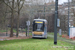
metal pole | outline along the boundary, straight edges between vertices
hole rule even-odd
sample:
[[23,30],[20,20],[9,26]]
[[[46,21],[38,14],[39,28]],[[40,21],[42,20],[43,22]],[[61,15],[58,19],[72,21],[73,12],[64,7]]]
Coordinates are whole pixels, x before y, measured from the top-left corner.
[[27,35],[27,25],[26,27],[26,37]]
[[[6,5],[6,10],[5,14],[6,21],[7,23],[7,18],[6,17],[7,17],[6,13],[8,9],[7,10],[7,6]],[[7,28],[8,27],[6,23],[6,35],[6,37],[8,33],[7,32],[8,29]]]
[[55,21],[54,26],[54,43],[56,46],[57,42],[57,24],[58,12],[58,0],[56,0],[55,5],[55,19],[54,23]]
[[7,30],[7,25],[6,28],[6,37],[8,33],[7,32],[8,28]]
[[29,25],[28,27],[28,37],[29,35]]
[[[44,5],[44,18],[45,16],[45,4]],[[45,0],[44,0],[44,4],[45,2]]]
[[45,4],[44,6],[44,18],[45,16]]
[[69,10],[70,0],[68,0],[68,37],[69,35]]
[[38,15],[38,19],[40,19],[39,12],[40,11],[37,11]]

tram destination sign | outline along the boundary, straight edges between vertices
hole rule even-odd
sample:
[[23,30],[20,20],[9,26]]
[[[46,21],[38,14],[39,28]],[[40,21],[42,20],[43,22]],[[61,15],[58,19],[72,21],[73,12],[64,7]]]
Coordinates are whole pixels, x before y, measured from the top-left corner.
[[44,22],[40,22],[36,21],[35,23],[42,23]]

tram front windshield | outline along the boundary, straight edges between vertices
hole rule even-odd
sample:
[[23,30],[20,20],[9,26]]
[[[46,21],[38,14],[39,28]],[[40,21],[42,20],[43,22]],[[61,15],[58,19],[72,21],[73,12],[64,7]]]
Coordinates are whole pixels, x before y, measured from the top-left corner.
[[42,23],[35,23],[33,27],[33,31],[44,31],[44,24]]

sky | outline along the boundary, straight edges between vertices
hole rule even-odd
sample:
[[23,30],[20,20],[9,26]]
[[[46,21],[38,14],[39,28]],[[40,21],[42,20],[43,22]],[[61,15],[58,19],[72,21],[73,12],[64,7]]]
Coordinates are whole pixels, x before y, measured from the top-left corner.
[[[68,0],[58,0],[58,4],[63,4],[64,2],[68,2]],[[48,2],[49,2],[49,0],[45,0]],[[54,0],[54,1],[55,1],[56,0]]]
[[[58,4],[63,4],[64,2],[68,2],[68,0],[58,0]],[[52,0],[44,0],[48,3],[48,2]],[[28,1],[30,0],[26,0]],[[41,1],[42,0],[40,0],[40,1]],[[54,0],[54,1],[55,1],[56,0]],[[70,1],[71,1],[72,0],[70,0]]]
[[64,2],[68,2],[68,0],[59,0],[59,4],[62,4]]

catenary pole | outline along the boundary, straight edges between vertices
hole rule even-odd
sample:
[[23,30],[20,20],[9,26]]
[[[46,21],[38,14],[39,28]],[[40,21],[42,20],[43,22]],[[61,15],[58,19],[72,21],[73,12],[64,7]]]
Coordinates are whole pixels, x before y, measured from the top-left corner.
[[68,37],[69,35],[69,12],[70,0],[68,0]]
[[58,12],[58,0],[56,0],[55,3],[55,16],[54,27],[54,44],[57,45],[57,24]]

